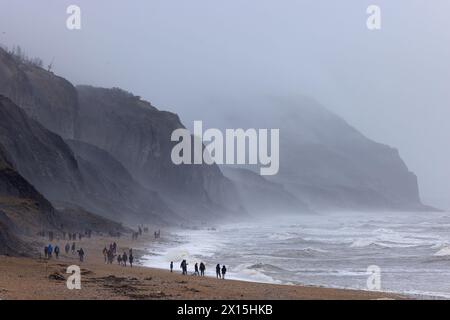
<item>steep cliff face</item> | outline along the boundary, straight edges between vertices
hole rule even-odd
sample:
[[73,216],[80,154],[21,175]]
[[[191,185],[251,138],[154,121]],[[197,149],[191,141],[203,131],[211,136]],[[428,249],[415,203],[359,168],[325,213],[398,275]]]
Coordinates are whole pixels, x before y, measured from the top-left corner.
[[278,100],[273,103],[279,114],[274,123],[282,131],[282,137],[280,145],[280,174],[274,177],[275,181],[282,183],[295,195],[302,199],[312,207],[318,209],[376,209],[421,210],[427,208],[421,204],[419,195],[417,179],[414,173],[410,172],[396,149],[373,141],[367,138],[340,118],[310,99],[302,98],[294,102],[286,100]]
[[[217,99],[217,111],[207,117],[209,126],[221,128],[278,128],[280,132],[280,169],[277,175],[264,177],[268,180],[283,186],[286,191],[315,211],[356,210],[370,211],[375,210],[425,210],[434,209],[423,205],[419,195],[417,177],[409,170],[396,149],[373,141],[363,135],[341,118],[313,100],[306,97],[298,96],[285,98],[263,96],[250,99],[242,102],[234,100],[229,101]],[[241,116],[238,110],[246,110],[248,116]],[[252,166],[245,169],[256,170]]]
[[9,224],[5,224],[2,220],[7,220],[6,215],[0,210],[0,255],[6,255],[10,256],[23,255],[30,250],[30,247],[12,233],[10,229]]
[[[155,211],[161,214],[170,213],[157,197],[149,192],[147,196],[146,209],[141,211],[139,205],[133,202],[134,198],[128,198],[129,190],[121,189],[120,180],[115,185],[114,176],[104,177],[105,167],[102,163],[90,162],[84,158],[76,156],[71,149],[62,138],[44,128],[41,124],[27,116],[23,110],[15,105],[8,99],[0,96],[0,143],[7,152],[10,160],[15,169],[49,200],[61,206],[65,204],[81,206],[88,210],[106,217],[128,222],[154,222],[157,217]],[[78,149],[84,156],[88,153]],[[102,159],[110,160],[106,156]],[[145,205],[140,202],[141,207]]]
[[74,130],[77,114],[77,106],[78,106],[76,89],[66,80],[31,64],[22,62],[12,55],[0,48],[0,94],[8,97],[18,105],[25,110],[28,115],[42,124],[48,129],[65,138],[73,138],[75,134]]
[[[221,117],[220,110],[230,110],[219,106],[215,116],[232,120],[224,125],[229,128],[280,128],[280,170],[278,175],[266,178],[259,186],[257,177],[244,172],[233,176],[234,183],[222,174],[216,165],[173,165],[170,156],[174,143],[170,138],[173,130],[184,127],[177,115],[159,110],[147,102],[120,89],[106,89],[83,86],[75,88],[67,81],[31,64],[22,62],[0,48],[0,93],[9,97],[20,109],[7,99],[0,97],[0,142],[7,152],[14,169],[50,201],[59,205],[80,205],[89,211],[123,221],[130,217],[152,221],[167,221],[212,218],[231,213],[239,214],[245,210],[240,197],[247,197],[247,205],[252,210],[262,206],[254,201],[261,197],[267,200],[270,193],[275,203],[294,200],[287,195],[292,195],[299,207],[318,210],[353,209],[376,210],[380,209],[417,210],[427,209],[420,201],[416,175],[410,172],[396,150],[368,139],[340,118],[313,101],[304,98],[292,100],[251,101],[255,108],[251,118],[234,114],[230,117]],[[2,187],[6,190],[8,181],[5,177]],[[282,185],[283,191],[274,186]]]
[[[160,224],[175,221],[178,217],[167,206],[157,193],[147,189],[135,181],[123,165],[116,160],[107,152],[97,147],[80,141],[72,140],[66,140],[68,144],[74,152],[80,167],[84,185],[84,192],[89,193],[91,200],[91,206],[98,207],[96,211],[103,211],[105,207],[110,209],[110,217],[118,221],[151,222]],[[118,216],[111,216],[112,214],[116,214]]]
[[77,162],[72,151],[67,145],[62,138],[46,129],[37,122],[32,119],[20,108],[7,98],[0,96],[0,143],[7,152],[11,162],[15,169],[44,195],[51,200],[63,199],[74,200],[82,188],[83,183]]
[[[81,208],[72,208],[61,211],[55,209],[51,203],[41,194],[24,178],[14,169],[9,159],[11,158],[6,151],[2,144],[0,144],[0,255],[24,255],[29,256],[35,254],[35,248],[25,240],[43,230],[52,230],[57,234],[61,234],[63,228],[67,228],[64,230],[79,231],[90,229],[94,231],[107,232],[113,231],[126,232],[127,230],[119,224],[85,211]],[[0,102],[0,108],[4,106]]]
[[31,249],[20,237],[24,235],[31,235],[33,230],[35,231],[43,227],[49,228],[54,227],[60,222],[59,216],[50,203],[30,184],[17,172],[14,169],[10,163],[6,152],[0,144],[0,255],[20,255],[29,253]]
[[[80,204],[87,209],[108,217],[121,218],[129,214],[134,215],[140,205],[131,205],[134,201],[125,199],[123,189],[117,187],[114,172],[101,172],[102,165],[86,161],[82,156],[74,154],[61,138],[86,142],[101,149],[120,162],[139,184],[143,186],[146,193],[146,211],[141,215],[146,217],[149,211],[168,218],[173,218],[169,212],[177,212],[178,216],[198,213],[200,217],[210,214],[240,210],[233,184],[223,176],[217,166],[175,166],[170,159],[172,145],[170,138],[172,131],[183,126],[177,116],[171,113],[157,110],[148,103],[119,89],[110,90],[81,87],[77,90],[66,80],[31,64],[24,62],[0,48],[0,93],[9,98],[31,118],[56,135],[45,133],[32,122],[29,130],[19,137],[27,141],[24,145],[18,145],[19,138],[9,135],[4,142],[16,162],[17,170],[53,202]],[[18,124],[7,124],[5,119],[3,129],[14,133],[13,125],[28,125],[27,119]],[[17,121],[26,116],[15,111],[13,118]],[[101,186],[97,181],[109,181]],[[136,208],[130,212],[130,206]]]
[[[50,202],[46,199],[26,180],[13,168],[8,158],[9,158],[3,146],[0,143],[0,196],[5,197],[10,197],[28,199],[35,201],[36,205],[45,211],[52,213],[54,210]],[[53,219],[49,219],[49,223],[52,223]]]
[[79,95],[79,116],[77,124],[77,139],[102,148],[112,155],[124,165],[137,181],[148,188],[158,191],[176,212],[193,214],[198,213],[213,213],[223,211],[237,211],[241,208],[233,184],[226,178],[222,174],[217,166],[199,165],[174,165],[171,159],[171,151],[176,142],[171,142],[171,135],[174,130],[183,127],[177,115],[168,112],[160,111],[147,102],[143,101],[138,97],[119,89],[107,89],[82,86],[77,87]]

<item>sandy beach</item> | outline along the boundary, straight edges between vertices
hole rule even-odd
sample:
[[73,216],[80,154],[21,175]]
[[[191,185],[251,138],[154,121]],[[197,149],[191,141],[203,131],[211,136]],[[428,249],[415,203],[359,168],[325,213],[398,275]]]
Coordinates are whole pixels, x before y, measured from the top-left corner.
[[[144,299],[216,299],[220,300],[235,299],[376,299],[402,299],[402,296],[380,292],[373,292],[287,285],[268,284],[230,280],[220,280],[209,277],[182,276],[177,268],[179,263],[175,263],[175,269],[173,273],[163,270],[137,266],[132,268],[120,266],[116,263],[111,265],[104,263],[102,252],[104,246],[114,241],[118,242],[119,252],[128,251],[128,247],[139,248],[150,245],[152,240],[150,235],[144,235],[139,241],[131,242],[132,240],[103,237],[95,237],[77,242],[77,247],[81,245],[86,253],[85,261],[80,263],[77,256],[70,253],[68,255],[62,254],[58,260],[54,258],[48,261],[39,257],[35,258],[28,258],[0,256],[0,299],[62,300],[97,299],[105,300]],[[66,280],[69,275],[66,271],[69,265],[79,265],[81,269],[81,290],[68,290],[66,284]],[[63,249],[65,241],[58,241],[58,245]],[[135,256],[139,257],[139,250],[135,250]]]

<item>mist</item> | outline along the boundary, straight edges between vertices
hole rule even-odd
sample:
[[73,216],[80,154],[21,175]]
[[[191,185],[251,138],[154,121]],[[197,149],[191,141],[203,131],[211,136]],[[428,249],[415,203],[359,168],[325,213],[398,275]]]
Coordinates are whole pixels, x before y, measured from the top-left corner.
[[[442,208],[450,208],[450,177],[448,140],[450,136],[449,116],[450,50],[450,3],[445,0],[434,0],[432,6],[425,1],[414,0],[390,1],[385,0],[333,2],[321,0],[311,1],[201,1],[76,1],[47,0],[30,2],[0,0],[0,6],[9,10],[0,10],[0,43],[10,47],[18,44],[31,56],[39,56],[48,64],[53,60],[53,71],[76,84],[88,84],[105,87],[120,87],[139,95],[159,108],[178,113],[187,127],[195,120],[203,120],[205,125],[234,127],[234,120],[254,116],[259,103],[273,96],[286,97],[309,96],[340,116],[371,139],[397,148],[411,171],[418,175],[421,198],[425,203]],[[382,30],[370,32],[366,26],[366,8],[371,4],[380,5],[382,12]],[[66,7],[75,3],[82,9],[82,30],[71,31],[66,28]]]

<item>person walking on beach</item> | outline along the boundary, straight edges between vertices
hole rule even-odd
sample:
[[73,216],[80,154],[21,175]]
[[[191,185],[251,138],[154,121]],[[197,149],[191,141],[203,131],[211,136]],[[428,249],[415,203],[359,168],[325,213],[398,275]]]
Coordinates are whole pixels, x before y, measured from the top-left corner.
[[132,252],[133,251],[130,251],[129,260],[130,266],[132,269],[133,265],[134,258]]
[[83,262],[84,260],[84,254],[85,254],[83,249],[81,247],[78,251],[79,258],[80,262]]
[[183,260],[180,266],[182,270],[182,273],[183,275],[187,275],[187,265],[188,265],[186,261],[187,260]]
[[171,261],[170,264],[170,271],[172,274],[173,270],[173,261]]
[[118,264],[121,265],[122,263],[122,256],[119,254],[117,257]]
[[202,261],[200,264],[200,275],[203,276],[205,275],[205,270],[206,268],[204,263]]
[[122,260],[124,264],[125,268],[126,267],[128,258],[127,254],[124,252],[122,256]]
[[48,259],[48,246],[45,246],[44,251],[45,259]]
[[222,279],[225,279],[225,275],[227,270],[225,266],[226,265],[223,265],[222,270]]
[[108,258],[108,262],[109,264],[113,264],[115,256],[113,251],[111,250],[110,249],[107,253]]
[[75,250],[76,248],[75,243],[74,241],[71,248],[72,250],[72,254],[75,254]]
[[108,261],[108,249],[105,247],[107,246],[105,246],[102,252],[104,257],[104,262],[107,263]]
[[195,263],[195,267],[194,265],[195,270],[194,275],[199,276],[199,272],[198,263]]
[[221,271],[220,264],[217,264],[216,267],[216,277],[220,279],[221,277]]
[[70,250],[70,244],[68,243],[66,243],[65,249],[65,253],[68,254]]
[[55,252],[56,259],[60,259],[59,258],[60,249],[59,246],[55,246],[54,252]]
[[51,244],[49,244],[48,247],[48,257],[49,259],[52,258],[53,248]]

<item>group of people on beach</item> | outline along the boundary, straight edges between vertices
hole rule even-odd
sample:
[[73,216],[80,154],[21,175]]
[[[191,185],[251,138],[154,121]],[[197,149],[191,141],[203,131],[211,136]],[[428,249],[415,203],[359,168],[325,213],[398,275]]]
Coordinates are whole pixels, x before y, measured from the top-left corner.
[[[194,267],[194,271],[193,275],[198,276],[205,276],[206,266],[203,262],[199,262],[201,264],[195,263]],[[216,274],[217,278],[221,279],[225,279],[225,277],[227,270],[226,266],[224,264],[221,268],[220,264],[216,264]],[[188,273],[187,268],[188,264],[186,260],[182,260],[180,266],[183,275],[187,275]],[[173,272],[173,268],[174,264],[171,260],[170,267],[170,272]]]
[[[134,261],[133,249],[130,248],[128,252],[124,251],[123,254],[118,253],[118,247],[116,242],[114,242],[109,244],[109,246],[105,246],[102,252],[104,257],[104,262],[108,264],[113,264],[115,259],[119,265],[126,267],[128,263],[132,268]],[[76,251],[76,242],[71,243],[67,242],[64,248],[66,255],[71,252],[74,256],[77,252],[80,262],[84,261],[85,252],[81,247]],[[59,260],[60,250],[58,245],[53,246],[51,243],[45,247],[44,250],[45,259],[50,259],[54,256]],[[203,262],[198,263],[196,262],[194,266],[194,271],[193,275],[198,276],[205,276],[206,266]],[[216,277],[219,279],[225,279],[227,269],[225,265],[216,264]],[[63,238],[66,239],[66,235],[68,235],[69,240],[76,240],[77,238],[81,241],[84,236],[80,233],[70,233],[66,234],[64,231]],[[185,259],[181,262],[180,266],[183,275],[188,275],[188,264]],[[137,239],[144,232],[148,232],[147,228],[139,227],[138,231],[133,234],[133,240]],[[154,234],[155,238],[160,238],[160,229]],[[173,272],[174,265],[173,260],[170,264],[170,272]],[[91,232],[85,234],[89,239],[91,236]],[[52,235],[48,235],[52,238]]]
[[[145,225],[142,225],[138,226],[138,231],[133,231],[132,234],[132,239],[133,241],[138,240],[139,237],[142,236],[143,233],[148,233],[149,230],[148,227],[144,226]],[[156,236],[157,232],[155,230],[155,238],[157,238]],[[160,230],[158,230],[158,235],[160,235]]]
[[125,267],[127,266],[127,262],[129,262],[130,267],[133,267],[134,258],[133,253],[133,251],[130,247],[128,255],[124,250],[123,254],[117,254],[117,244],[114,242],[109,245],[109,250],[106,246],[103,250],[104,259],[105,263],[109,264],[113,264],[114,261],[117,255],[117,260],[118,264],[123,266]]
[[[85,253],[84,249],[81,247],[77,250],[75,241],[81,241],[84,237],[91,238],[93,232],[89,229],[87,229],[83,232],[70,232],[62,231],[62,238],[60,238],[58,234],[56,234],[52,231],[48,231],[42,230],[37,234],[43,237],[48,237],[49,244],[44,247],[44,257],[48,260],[53,258],[53,256],[58,260],[61,252],[61,248],[57,244],[53,246],[52,243],[56,237],[57,241],[67,239],[73,243],[67,242],[64,247],[65,254],[68,255],[71,251],[72,255],[77,254],[80,262],[84,262]],[[64,229],[64,225],[60,225],[61,229]]]
[[87,238],[91,238],[91,232],[90,230],[86,230],[84,235],[81,233],[69,233],[63,232],[62,234],[63,240],[66,240],[67,237],[69,241],[75,240],[74,241],[78,239],[80,241],[86,236]]
[[[58,245],[52,246],[52,244],[48,244],[50,245],[44,247],[44,256],[47,260],[52,258],[54,253],[56,259],[59,259],[60,251],[60,249]],[[64,247],[66,255],[67,253],[68,255],[71,249],[72,253],[73,254],[78,253],[79,258],[80,262],[83,262],[85,253],[82,247],[78,250],[76,250],[76,245],[74,241],[71,246],[70,243],[66,243],[65,247]]]

